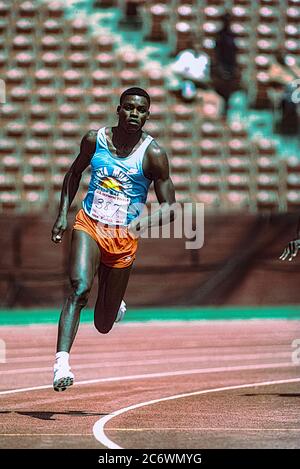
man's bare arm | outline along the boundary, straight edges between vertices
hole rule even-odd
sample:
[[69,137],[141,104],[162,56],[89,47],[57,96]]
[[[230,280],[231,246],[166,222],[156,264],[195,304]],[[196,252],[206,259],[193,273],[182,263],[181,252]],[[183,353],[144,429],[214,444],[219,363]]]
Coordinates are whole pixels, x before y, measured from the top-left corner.
[[168,157],[164,149],[159,146],[155,141],[149,147],[146,155],[146,160],[144,170],[145,176],[154,181],[154,188],[158,201],[160,204],[160,209],[146,217],[132,222],[130,226],[131,230],[136,232],[141,231],[151,226],[156,226],[171,222],[175,219],[175,214],[171,207],[172,205],[176,203],[174,186],[170,177]]
[[91,158],[95,151],[96,145],[97,131],[91,130],[82,138],[79,154],[66,174],[64,178],[61,195],[59,210],[57,218],[52,230],[52,240],[56,243],[61,242],[63,234],[67,228],[67,217],[68,211],[78,190],[83,171],[89,166]]

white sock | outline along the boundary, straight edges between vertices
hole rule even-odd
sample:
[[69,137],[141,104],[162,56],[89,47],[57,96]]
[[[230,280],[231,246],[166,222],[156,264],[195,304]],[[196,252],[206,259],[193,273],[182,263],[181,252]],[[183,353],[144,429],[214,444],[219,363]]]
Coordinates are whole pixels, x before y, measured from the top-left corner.
[[56,353],[56,363],[63,364],[69,365],[69,353],[64,351],[61,351]]

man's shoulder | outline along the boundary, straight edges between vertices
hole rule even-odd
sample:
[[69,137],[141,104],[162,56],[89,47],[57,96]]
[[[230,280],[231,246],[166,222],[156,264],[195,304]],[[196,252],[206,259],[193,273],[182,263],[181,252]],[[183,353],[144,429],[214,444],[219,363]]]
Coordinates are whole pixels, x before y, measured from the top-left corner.
[[164,148],[153,138],[147,149],[147,155],[151,158],[155,158],[155,159],[166,155],[166,152]]
[[83,136],[83,141],[84,141],[89,144],[93,144],[96,143],[98,131],[99,130],[91,129]]

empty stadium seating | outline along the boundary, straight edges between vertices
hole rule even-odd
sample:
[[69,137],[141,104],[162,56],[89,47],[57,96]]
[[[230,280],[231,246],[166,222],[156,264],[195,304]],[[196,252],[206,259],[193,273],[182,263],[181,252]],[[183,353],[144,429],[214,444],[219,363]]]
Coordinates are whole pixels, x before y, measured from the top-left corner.
[[[44,2],[13,0],[9,2],[0,0],[0,74],[7,86],[7,102],[1,105],[0,153],[1,159],[0,204],[1,210],[17,211],[40,210],[52,201],[58,202],[62,177],[78,153],[81,136],[89,129],[114,122],[119,93],[127,87],[136,85],[145,86],[152,97],[151,120],[146,123],[146,130],[164,145],[169,155],[171,171],[179,201],[193,200],[202,201],[212,210],[285,210],[300,206],[298,194],[300,171],[291,158],[285,165],[279,160],[274,142],[269,139],[250,140],[245,125],[240,121],[227,124],[219,118],[205,113],[197,105],[181,103],[167,92],[163,67],[157,60],[145,60],[131,47],[121,47],[114,35],[106,31],[93,35],[88,19],[81,17],[72,18],[65,15],[65,3],[57,1]],[[237,38],[239,61],[249,87],[253,85],[253,102],[268,103],[268,68],[280,39],[291,60],[299,61],[299,28],[300,2],[289,0],[285,9],[282,1],[259,1],[257,5],[247,0],[228,0],[225,5],[233,14],[233,28]],[[205,49],[211,55],[214,45],[214,40],[224,9],[224,1],[185,0],[159,1],[152,0],[141,5],[144,24],[141,34],[145,40],[160,41],[170,46],[173,54],[191,45],[196,31]],[[97,1],[97,8],[118,7],[118,1]],[[85,191],[88,174],[82,182]],[[151,190],[149,201],[155,197]]]

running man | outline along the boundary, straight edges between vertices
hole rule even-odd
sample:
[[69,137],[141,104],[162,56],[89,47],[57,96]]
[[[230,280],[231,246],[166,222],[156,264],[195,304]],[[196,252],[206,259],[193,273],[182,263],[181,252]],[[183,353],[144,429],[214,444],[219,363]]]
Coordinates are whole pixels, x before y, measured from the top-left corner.
[[[67,213],[77,192],[83,171],[91,164],[91,178],[87,193],[83,201],[81,210],[77,213],[72,234],[69,274],[72,291],[64,304],[59,321],[56,357],[53,386],[56,391],[63,391],[73,384],[74,376],[69,365],[69,353],[78,329],[81,309],[86,306],[95,275],[98,271],[98,295],[94,311],[94,324],[99,332],[105,334],[110,331],[114,323],[124,315],[125,307],[123,300],[138,245],[138,235],[150,226],[164,223],[173,219],[170,215],[170,207],[175,201],[175,193],[173,184],[170,178],[167,154],[152,137],[141,129],[149,117],[150,97],[146,91],[138,87],[128,89],[122,93],[117,111],[118,123],[116,127],[105,127],[89,131],[82,139],[79,154],[66,174],[63,182],[59,212],[52,230],[52,242],[60,243],[67,226]],[[160,208],[157,212],[145,217],[140,217],[152,180]]]

